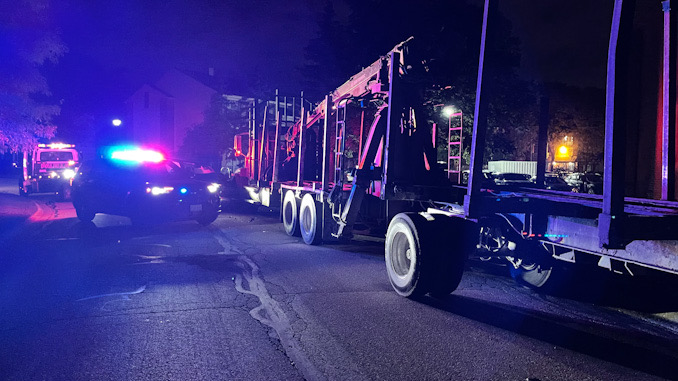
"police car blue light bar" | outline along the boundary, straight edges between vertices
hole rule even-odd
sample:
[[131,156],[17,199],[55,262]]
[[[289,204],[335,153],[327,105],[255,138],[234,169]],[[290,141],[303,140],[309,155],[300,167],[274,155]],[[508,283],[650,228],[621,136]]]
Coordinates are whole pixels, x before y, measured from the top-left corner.
[[125,148],[123,149],[115,150],[111,152],[111,159],[119,161],[128,162],[141,163],[145,162],[158,163],[166,159],[163,154],[157,151],[138,148]]

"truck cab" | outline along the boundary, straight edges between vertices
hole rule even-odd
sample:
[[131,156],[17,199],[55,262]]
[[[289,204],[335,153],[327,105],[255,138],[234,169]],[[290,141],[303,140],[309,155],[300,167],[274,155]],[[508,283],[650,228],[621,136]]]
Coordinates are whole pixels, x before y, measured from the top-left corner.
[[49,144],[39,144],[36,148],[29,152],[24,152],[22,161],[23,165],[21,177],[19,180],[19,195],[27,195],[33,193],[56,193],[60,195],[62,199],[66,200],[70,199],[71,187],[71,183],[72,179],[75,175],[80,164],[80,155],[73,144],[55,143]]

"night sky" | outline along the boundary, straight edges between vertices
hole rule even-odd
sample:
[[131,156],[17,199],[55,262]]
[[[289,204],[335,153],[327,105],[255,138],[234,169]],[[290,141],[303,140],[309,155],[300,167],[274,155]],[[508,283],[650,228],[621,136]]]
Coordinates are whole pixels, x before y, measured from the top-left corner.
[[152,83],[168,70],[174,68],[190,73],[207,73],[211,66],[217,76],[228,78],[227,85],[235,94],[252,82],[266,83],[275,88],[296,93],[301,76],[297,66],[304,61],[303,50],[317,27],[313,16],[319,7],[314,0],[288,2],[272,1],[209,1],[181,0],[159,1],[103,1],[65,0],[53,2],[56,24],[69,51],[47,74],[55,97],[63,100],[61,122],[62,132],[68,128],[64,124],[88,122],[86,116],[94,117],[95,122],[120,113],[121,101],[125,99],[144,83]]
[[547,1],[505,0],[500,2],[500,11],[512,21],[515,32],[522,42],[523,57],[521,71],[526,75],[538,77],[546,82],[560,82],[577,86],[604,87],[606,75],[607,46],[609,38],[613,7],[613,1],[592,0],[551,0]]
[[[144,83],[152,83],[168,69],[175,68],[188,72],[206,73],[211,66],[217,76],[227,78],[227,92],[238,93],[255,84],[294,95],[303,90],[302,68],[305,63],[304,50],[318,30],[318,20],[326,3],[322,0],[262,1],[227,0],[223,1],[191,0],[109,1],[62,0],[52,2],[56,24],[69,51],[56,66],[51,67],[47,72],[54,96],[63,100],[62,114],[56,122],[61,128],[61,135],[69,135],[69,130],[82,128],[76,124],[98,123],[120,114],[122,102]],[[499,10],[513,22],[515,32],[522,41],[523,55],[521,74],[583,86],[603,86],[605,75],[605,58],[612,2],[580,0],[552,0],[548,2],[520,0],[502,0]],[[347,0],[333,2],[339,23],[349,15]],[[449,12],[453,12],[456,1],[450,1]],[[481,7],[481,0],[467,0]],[[380,19],[375,15],[376,22],[393,22]],[[579,55],[571,54],[576,50],[585,52]],[[385,52],[374,52],[375,57]]]

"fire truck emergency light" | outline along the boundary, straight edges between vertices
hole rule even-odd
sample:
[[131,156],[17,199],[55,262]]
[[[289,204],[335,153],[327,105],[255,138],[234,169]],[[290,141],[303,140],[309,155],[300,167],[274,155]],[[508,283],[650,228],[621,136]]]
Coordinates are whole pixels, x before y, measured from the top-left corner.
[[59,149],[73,148],[76,146],[73,144],[56,143],[46,144],[40,143],[42,144],[38,144],[39,149],[40,148],[44,148]]

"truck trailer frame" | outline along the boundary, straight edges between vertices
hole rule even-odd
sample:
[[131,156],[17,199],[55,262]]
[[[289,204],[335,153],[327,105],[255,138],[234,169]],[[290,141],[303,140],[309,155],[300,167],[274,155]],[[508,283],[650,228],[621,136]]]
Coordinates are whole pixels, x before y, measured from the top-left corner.
[[[493,38],[492,16],[496,11],[496,1],[485,0],[473,127],[468,185],[454,184],[436,161],[435,127],[425,123],[420,79],[425,71],[422,61],[417,59],[412,38],[404,41],[328,95],[312,110],[303,109],[299,120],[283,132],[279,121],[273,134],[250,133],[262,137],[253,147],[274,147],[271,176],[249,178],[249,186],[259,202],[267,206],[279,206],[282,222],[287,235],[300,235],[308,245],[351,237],[355,231],[385,237],[385,260],[390,282],[399,295],[410,297],[428,293],[434,296],[447,295],[457,287],[468,255],[507,258],[516,277],[534,287],[542,287],[547,283],[556,262],[592,264],[614,272],[633,275],[646,268],[678,275],[678,202],[672,201],[675,166],[669,141],[675,134],[675,90],[675,79],[665,68],[663,108],[665,142],[663,146],[662,201],[624,197],[624,171],[626,108],[619,106],[626,95],[635,0],[615,0],[608,56],[608,73],[606,102],[604,195],[593,195],[528,188],[502,187],[484,190],[482,170],[488,107],[492,95],[483,83],[483,72],[494,63],[485,61],[486,40]],[[544,184],[548,120],[548,100],[543,98],[538,147],[537,184]],[[667,50],[665,67],[675,64]],[[665,8],[666,22],[670,22],[670,10]]]

